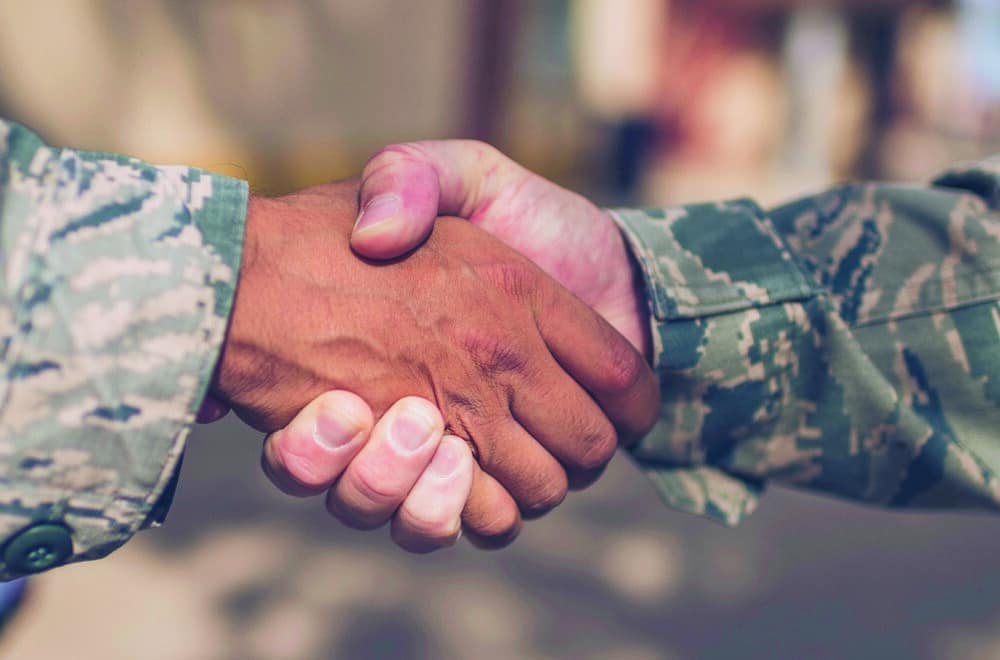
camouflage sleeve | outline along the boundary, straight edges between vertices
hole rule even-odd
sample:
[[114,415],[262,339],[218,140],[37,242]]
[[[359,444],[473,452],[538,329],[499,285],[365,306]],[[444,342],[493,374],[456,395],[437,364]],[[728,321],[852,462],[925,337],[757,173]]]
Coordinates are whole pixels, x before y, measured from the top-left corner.
[[162,521],[187,432],[206,391],[224,334],[239,264],[247,195],[245,183],[186,167],[154,167],[126,157],[46,147],[32,132],[17,124],[0,121],[0,257],[2,264],[0,311],[0,352],[4,374],[0,384],[0,580],[65,563],[101,557],[118,547],[139,529]]
[[647,283],[663,403],[659,426],[630,452],[671,506],[733,524],[752,511],[767,480],[888,507],[997,509],[1000,504],[1000,439],[1000,225],[1000,158],[949,172],[929,186],[848,184],[765,213],[749,200],[657,210],[612,212],[626,234]]

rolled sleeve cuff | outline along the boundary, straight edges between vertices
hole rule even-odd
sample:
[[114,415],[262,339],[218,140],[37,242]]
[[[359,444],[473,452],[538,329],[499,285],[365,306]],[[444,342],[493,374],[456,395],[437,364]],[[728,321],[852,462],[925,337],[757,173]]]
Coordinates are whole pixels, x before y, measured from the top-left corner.
[[[763,211],[751,201],[739,201],[658,209],[609,211],[622,231],[643,276],[649,305],[654,365],[661,383],[662,403],[660,419],[652,431],[629,451],[669,507],[734,525],[755,510],[765,482],[733,471],[728,468],[738,443],[733,435],[748,425],[764,423],[775,398],[760,382],[774,382],[781,368],[738,344],[739,327],[759,316],[757,310],[812,296],[816,290],[772,227]],[[728,394],[735,400],[743,395],[757,399],[754,410],[733,406],[736,413],[727,420],[719,420],[705,400]],[[723,339],[726,330],[732,331],[733,343]]]

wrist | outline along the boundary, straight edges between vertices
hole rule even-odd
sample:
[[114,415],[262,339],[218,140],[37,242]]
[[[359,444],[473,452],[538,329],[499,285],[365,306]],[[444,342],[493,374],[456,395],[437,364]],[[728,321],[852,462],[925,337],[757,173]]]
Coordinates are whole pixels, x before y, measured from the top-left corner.
[[276,198],[252,196],[248,201],[243,253],[232,307],[210,393],[231,407],[247,424],[266,431],[283,425],[316,391],[316,387],[328,385],[323,368],[302,361],[303,352],[325,350],[340,332],[338,305],[346,299],[343,265],[350,255],[348,238],[356,211],[356,186],[349,183],[324,185]]
[[252,193],[248,198],[242,249],[238,274],[231,308],[217,363],[213,373],[206,399],[230,404],[230,392],[226,391],[222,383],[232,383],[231,375],[235,353],[232,343],[240,321],[245,315],[247,287],[258,255],[262,228],[266,225],[267,210],[272,200]]
[[619,226],[611,212],[601,210],[615,229],[615,241],[616,265],[611,272],[620,274],[621,280],[614,288],[623,292],[622,315],[621,327],[627,330],[626,334],[648,362],[652,360],[653,353],[649,311],[646,286],[639,262],[631,249],[623,228]]

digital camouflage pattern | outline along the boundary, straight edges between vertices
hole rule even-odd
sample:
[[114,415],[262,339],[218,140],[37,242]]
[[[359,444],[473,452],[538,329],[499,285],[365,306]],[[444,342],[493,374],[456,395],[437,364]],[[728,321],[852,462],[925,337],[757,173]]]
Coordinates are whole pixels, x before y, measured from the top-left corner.
[[754,509],[766,479],[888,507],[997,509],[1000,502],[1000,440],[1000,157],[947,173],[930,186],[848,184],[765,213],[749,200],[665,209],[615,211],[643,271],[650,294],[656,366],[662,383],[662,413],[657,428],[630,451],[669,505],[734,524]]
[[[75,561],[105,556],[142,527],[158,524],[165,513],[186,435],[208,386],[224,334],[239,266],[247,193],[245,183],[186,167],[155,167],[122,156],[49,148],[23,126],[0,120],[0,264],[0,356],[4,373],[0,390],[0,544],[30,525],[42,521],[60,522],[71,528]],[[0,565],[0,578],[12,578],[14,572]]]
[[[749,201],[616,213],[646,277],[664,402],[659,425],[631,451],[671,506],[735,523],[754,508],[764,483],[770,479],[886,506],[998,508],[1000,444],[991,438],[1000,422],[1000,159],[951,172],[929,187],[850,184],[766,213]],[[49,148],[24,127],[0,120],[0,296],[0,545],[35,522],[62,522],[72,530],[75,561],[105,556],[140,529],[162,521],[187,433],[209,383],[234,294],[247,200],[247,184],[187,167],[155,167],[122,156]],[[0,579],[15,573],[0,565]]]

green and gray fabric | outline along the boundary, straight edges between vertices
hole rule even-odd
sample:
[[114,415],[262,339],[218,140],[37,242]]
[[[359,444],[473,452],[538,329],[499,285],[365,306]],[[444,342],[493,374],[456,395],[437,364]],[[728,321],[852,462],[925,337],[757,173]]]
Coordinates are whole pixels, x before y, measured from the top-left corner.
[[46,147],[35,134],[13,122],[0,122],[0,356],[4,373],[0,381],[0,579],[65,563],[105,556],[141,528],[158,524],[165,514],[188,429],[205,394],[223,337],[237,279],[247,198],[246,183],[186,167],[155,167],[121,156]]
[[[930,187],[850,184],[766,213],[749,201],[615,212],[646,277],[663,401],[660,424],[630,451],[673,507],[734,523],[754,509],[765,481],[773,480],[885,506],[998,508],[1000,447],[992,432],[1000,423],[1000,160],[949,172]],[[108,554],[140,529],[163,521],[187,432],[204,396],[220,349],[237,279],[247,199],[246,183],[186,167],[155,167],[121,156],[51,148],[18,124],[0,121],[0,355],[4,372],[0,389],[0,579]]]
[[1000,304],[1000,158],[947,172],[930,186],[848,184],[767,212],[749,201],[612,212],[630,241],[648,286],[655,350],[663,397],[661,418],[655,430],[630,451],[669,505],[734,524],[754,509],[765,481],[771,480],[887,507],[997,509],[1000,504]]

